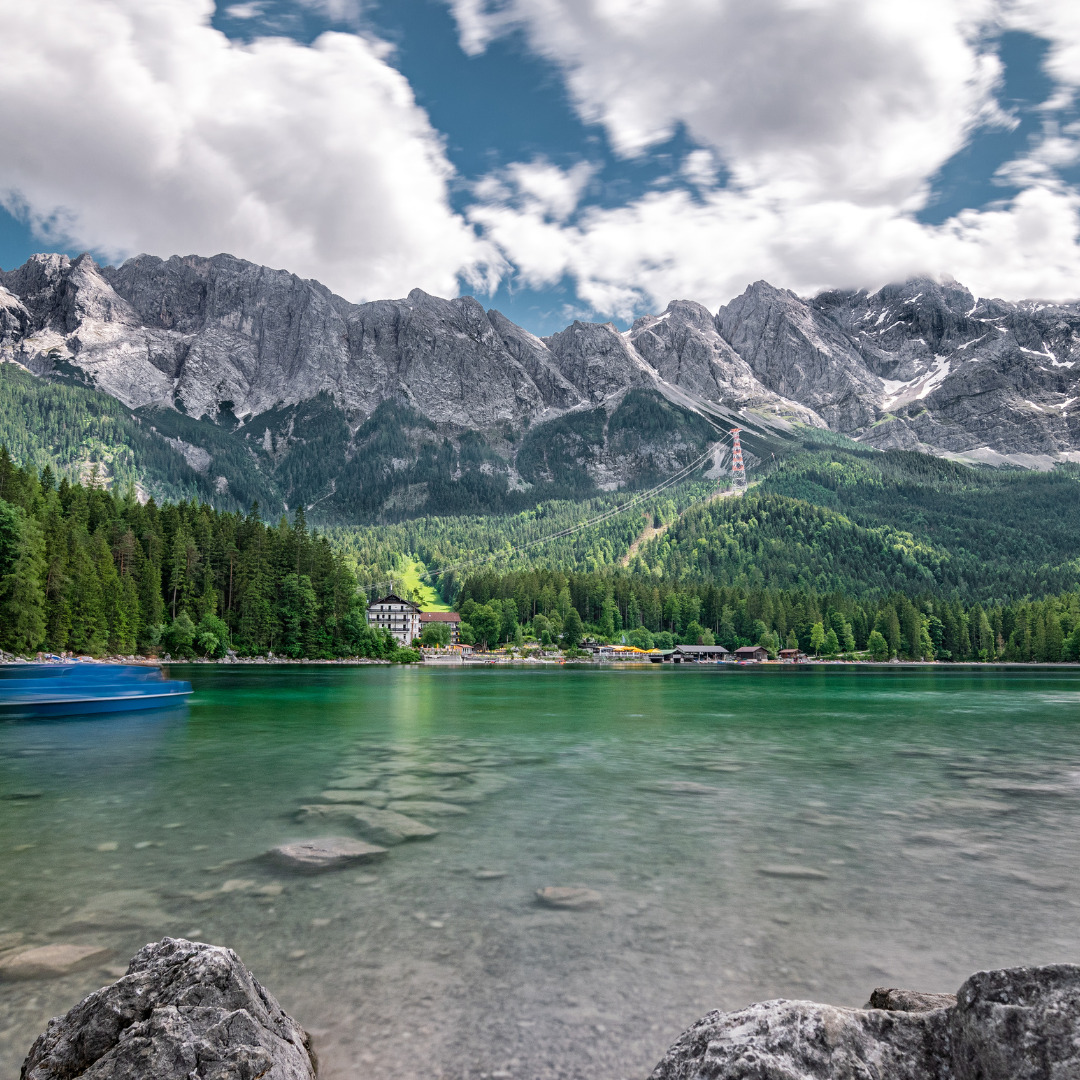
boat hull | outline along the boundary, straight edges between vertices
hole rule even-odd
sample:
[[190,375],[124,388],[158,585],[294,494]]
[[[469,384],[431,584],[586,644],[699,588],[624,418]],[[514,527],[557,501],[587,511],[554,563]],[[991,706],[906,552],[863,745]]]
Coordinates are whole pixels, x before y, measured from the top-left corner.
[[28,664],[10,667],[0,672],[0,718],[56,717],[150,710],[177,706],[192,692],[191,683],[167,680],[159,668],[128,665],[100,665],[80,664],[68,665]]
[[60,699],[49,701],[25,701],[0,704],[0,718],[12,718],[76,716],[107,713],[158,709],[173,706],[185,700],[193,691],[189,688],[150,695],[122,696],[68,700]]

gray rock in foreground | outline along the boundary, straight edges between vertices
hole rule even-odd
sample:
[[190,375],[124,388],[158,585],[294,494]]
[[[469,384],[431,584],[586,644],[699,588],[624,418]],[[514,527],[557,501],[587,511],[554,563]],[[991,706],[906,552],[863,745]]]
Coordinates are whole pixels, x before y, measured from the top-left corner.
[[179,939],[167,938],[144,947],[133,959],[124,978],[93,993],[64,1016],[51,1019],[44,1034],[36,1040],[21,1070],[23,1080],[190,1080],[315,1080],[316,1064],[304,1031],[254,978],[232,950]]
[[949,1011],[953,1066],[957,1080],[1065,1080],[1080,1077],[1080,965],[1057,965],[978,972],[959,989],[957,1007]]
[[951,1007],[957,1003],[957,995],[925,992],[891,988],[876,988],[871,994],[867,1008],[904,1012],[921,1012]]
[[955,1004],[933,1008],[934,998],[947,1003],[951,996],[892,990],[875,991],[877,1000],[890,1003],[890,1008],[848,1009],[808,1002],[779,1000],[759,1003],[733,1013],[712,1012],[682,1034],[653,1072],[651,1080],[1000,1080],[1070,1080],[1080,1076],[1080,966],[1056,966],[977,972],[960,987]]

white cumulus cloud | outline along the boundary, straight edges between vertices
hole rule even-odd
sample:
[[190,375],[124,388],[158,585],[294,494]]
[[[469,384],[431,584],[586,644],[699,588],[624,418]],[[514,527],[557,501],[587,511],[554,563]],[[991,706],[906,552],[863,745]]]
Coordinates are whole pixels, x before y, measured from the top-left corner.
[[[1002,72],[995,36],[1007,26],[1043,34],[1052,41],[1049,70],[1065,91],[1080,84],[1080,18],[1069,0],[611,0],[447,0],[457,19],[462,47],[475,55],[511,28],[521,30],[530,47],[559,67],[581,119],[602,125],[617,155],[638,158],[683,127],[700,149],[689,155],[681,172],[697,191],[653,191],[613,208],[588,207],[564,222],[543,217],[527,199],[487,192],[470,213],[530,285],[554,282],[567,273],[596,310],[624,316],[679,296],[719,304],[759,276],[803,293],[830,286],[872,286],[916,273],[954,275],[985,295],[1071,297],[1080,294],[1079,199],[1055,171],[1073,162],[1075,134],[1048,121],[1044,140],[1002,174],[1024,189],[1009,202],[965,211],[940,227],[921,224],[914,215],[928,202],[934,175],[984,127],[1013,125],[994,100]],[[724,187],[709,179],[723,169]]]
[[212,0],[0,0],[0,202],[30,219],[45,241],[101,251],[116,258],[143,251],[161,255],[223,251],[318,279],[352,299],[402,295],[414,286],[453,295],[459,272],[480,283],[486,249],[448,203],[447,184],[453,172],[436,133],[404,77],[388,63],[388,46],[362,34],[326,33],[309,46],[276,36],[238,44],[211,28]]

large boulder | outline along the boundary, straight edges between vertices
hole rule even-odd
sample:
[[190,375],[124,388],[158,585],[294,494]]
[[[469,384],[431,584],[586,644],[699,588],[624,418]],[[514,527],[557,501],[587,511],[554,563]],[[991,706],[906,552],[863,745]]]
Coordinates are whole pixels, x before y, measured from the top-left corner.
[[683,1034],[652,1073],[652,1080],[872,1080],[936,1080],[947,1051],[947,1023],[943,1010],[913,1014],[843,1008],[802,1001],[775,1000],[756,1004],[732,1013],[711,1012]]
[[950,996],[895,990],[876,990],[872,1001],[887,1008],[850,1009],[802,1001],[770,1000],[733,1013],[712,1012],[682,1034],[653,1072],[651,1080],[963,1080],[1063,1080],[1080,1076],[1080,966],[1061,965],[975,973],[959,990],[954,1005]]
[[1080,967],[1072,964],[977,972],[959,989],[957,1006],[949,1012],[953,1065],[956,1080],[1063,1080],[1080,1076]]
[[62,1017],[53,1018],[32,1047],[21,1071],[22,1080],[224,1080],[314,1080],[317,1066],[305,1032],[258,982],[232,950],[180,939],[165,938],[144,947],[131,961],[126,975],[117,982],[96,991]]

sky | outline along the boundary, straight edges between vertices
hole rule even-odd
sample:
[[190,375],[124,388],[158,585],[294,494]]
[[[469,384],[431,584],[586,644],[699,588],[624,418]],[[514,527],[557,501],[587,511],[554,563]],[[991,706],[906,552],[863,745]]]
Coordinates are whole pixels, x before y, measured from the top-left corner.
[[472,294],[537,334],[552,333],[576,318],[613,321],[620,326],[675,299],[694,299],[714,310],[761,278],[805,296],[826,288],[868,288],[920,274],[958,279],[982,297],[1062,299],[1080,298],[1080,4],[1069,0],[438,0],[0,0],[0,267],[11,270],[36,251],[90,252],[103,264],[139,254],[231,254],[316,279],[354,302],[404,296],[415,286],[442,296]]

